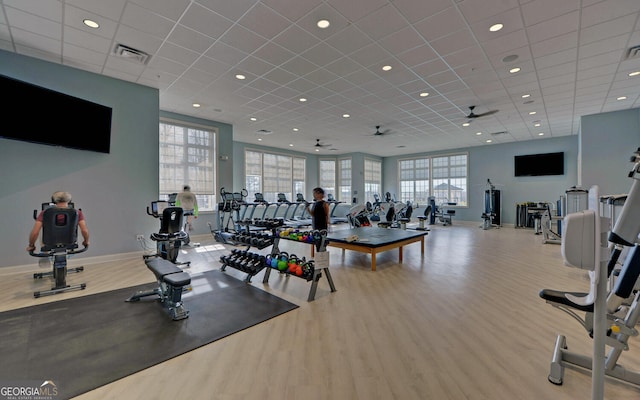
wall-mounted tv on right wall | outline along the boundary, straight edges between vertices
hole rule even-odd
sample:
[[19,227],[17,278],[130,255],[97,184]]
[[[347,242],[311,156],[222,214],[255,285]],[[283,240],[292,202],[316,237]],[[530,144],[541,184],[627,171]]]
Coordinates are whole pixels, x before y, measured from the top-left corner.
[[557,152],[553,153],[536,154],[524,155],[518,155],[514,156],[514,171],[516,177],[523,176],[536,176],[559,175],[564,175],[564,152]]

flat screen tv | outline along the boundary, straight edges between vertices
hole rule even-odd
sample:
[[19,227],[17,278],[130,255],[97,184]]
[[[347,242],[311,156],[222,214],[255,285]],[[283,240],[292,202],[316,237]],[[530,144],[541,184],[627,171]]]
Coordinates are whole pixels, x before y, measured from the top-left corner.
[[564,152],[556,152],[554,153],[535,154],[514,156],[514,164],[515,176],[536,176],[559,175],[564,175]]
[[2,119],[0,123],[0,137],[42,144],[106,153],[110,153],[111,119],[113,110],[109,107],[4,76],[0,75],[0,93],[4,101],[1,107]]

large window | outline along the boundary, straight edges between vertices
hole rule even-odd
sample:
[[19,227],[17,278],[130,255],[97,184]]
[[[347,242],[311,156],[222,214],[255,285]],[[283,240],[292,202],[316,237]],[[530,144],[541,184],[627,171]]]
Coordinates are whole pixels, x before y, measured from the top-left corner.
[[336,160],[319,160],[319,186],[324,189],[326,195],[332,194],[335,198],[337,196],[336,191]]
[[365,197],[363,200],[364,202],[369,201],[374,202],[374,194],[382,195],[381,196],[383,199],[385,197],[380,193],[381,187],[382,167],[382,163],[376,160],[364,159],[364,169]]
[[216,129],[192,126],[166,122],[161,122],[159,126],[159,199],[167,199],[170,194],[182,191],[184,184],[191,185],[191,190],[197,197],[199,210],[210,210],[214,208],[215,196],[214,192],[215,184],[215,162],[216,158],[215,139]]
[[351,203],[351,173],[352,175],[351,158],[335,160],[319,160],[319,186],[322,187],[327,195],[331,194],[334,199],[346,203]]
[[459,206],[468,206],[468,189],[467,185],[468,169],[468,154],[455,154],[451,155],[400,160],[398,165],[400,185],[400,197],[402,201],[411,201],[417,204],[427,204],[429,196],[434,196],[437,205],[448,202],[455,203]]
[[430,191],[429,158],[420,158],[418,159],[403,160],[399,161],[400,189],[400,200],[403,202],[411,201],[415,204],[427,204]]
[[352,162],[350,158],[345,159],[340,159],[338,162],[339,167],[338,176],[338,183],[339,187],[337,200],[347,203],[351,204],[352,178]]
[[287,155],[264,152],[252,150],[245,150],[245,184],[248,195],[247,201],[252,201],[255,197],[255,193],[262,193],[266,201],[271,202],[277,202],[277,193],[284,193],[289,201],[295,201],[295,195],[298,193],[305,193],[305,159],[300,157],[294,157]]

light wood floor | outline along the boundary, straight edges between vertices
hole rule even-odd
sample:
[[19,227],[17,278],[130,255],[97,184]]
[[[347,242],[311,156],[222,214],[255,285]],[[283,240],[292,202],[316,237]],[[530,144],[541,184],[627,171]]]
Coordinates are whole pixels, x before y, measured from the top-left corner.
[[[538,297],[539,289],[586,290],[588,283],[585,273],[562,265],[559,245],[544,244],[531,230],[506,227],[486,231],[474,226],[453,225],[449,227],[435,226],[426,238],[424,258],[417,243],[405,247],[403,264],[398,264],[398,251],[379,253],[377,271],[371,272],[368,255],[331,249],[331,273],[338,291],[330,294],[326,279],[322,279],[314,302],[306,302],[310,285],[302,280],[273,274],[268,285],[263,285],[261,272],[251,284],[297,304],[300,308],[161,364],[77,397],[82,400],[105,399],[287,399],[369,400],[374,399],[498,400],[503,399],[591,399],[590,374],[567,368],[563,386],[555,386],[547,381],[550,359],[557,333],[566,334],[570,350],[590,354],[592,342],[579,325],[565,314],[548,305]],[[31,293],[48,285],[33,281],[29,271],[4,275],[0,281],[0,311],[149,282],[154,279],[140,258],[132,261],[87,265],[82,275],[69,275],[69,283],[82,279],[89,286],[84,290],[34,300]],[[229,252],[205,236],[198,254],[204,260],[191,268],[192,274],[220,267],[219,256]],[[606,399],[640,399],[640,389],[607,379]],[[621,357],[621,364],[640,371],[640,340],[630,341],[631,350]],[[308,256],[308,246],[288,242],[281,245],[281,250]],[[228,273],[243,279],[245,275],[230,269]]]

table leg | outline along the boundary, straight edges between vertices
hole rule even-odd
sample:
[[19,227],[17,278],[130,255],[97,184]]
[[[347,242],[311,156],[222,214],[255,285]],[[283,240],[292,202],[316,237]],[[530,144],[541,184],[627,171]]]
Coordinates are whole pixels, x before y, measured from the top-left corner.
[[399,249],[399,262],[402,263],[403,261],[403,246],[400,246]]
[[424,255],[424,236],[422,236],[420,240],[421,242],[421,254]]
[[371,253],[371,257],[372,271],[376,271],[376,252],[374,248]]

